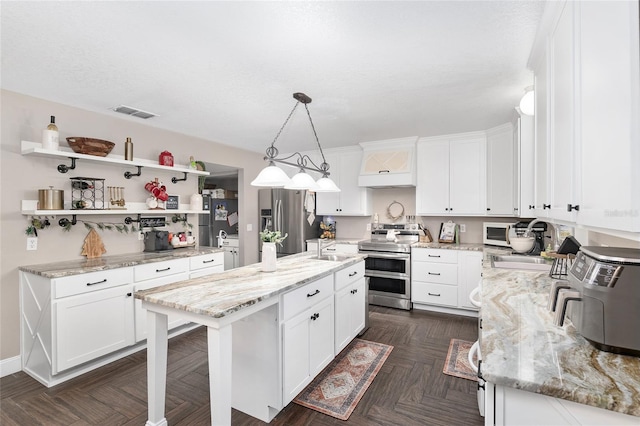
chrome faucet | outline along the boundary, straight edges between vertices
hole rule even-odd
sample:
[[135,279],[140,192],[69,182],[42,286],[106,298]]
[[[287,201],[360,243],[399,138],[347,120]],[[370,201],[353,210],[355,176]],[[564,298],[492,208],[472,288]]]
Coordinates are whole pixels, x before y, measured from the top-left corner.
[[317,256],[319,259],[322,255],[322,250],[336,244],[336,241],[334,240],[328,240],[330,241],[327,245],[323,244],[324,239],[318,239],[317,250]]

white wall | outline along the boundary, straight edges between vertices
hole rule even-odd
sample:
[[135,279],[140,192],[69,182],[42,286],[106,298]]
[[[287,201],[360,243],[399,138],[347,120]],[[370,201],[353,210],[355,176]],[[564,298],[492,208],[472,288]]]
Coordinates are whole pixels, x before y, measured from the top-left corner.
[[[0,173],[0,361],[19,355],[19,321],[18,266],[69,260],[85,259],[80,254],[87,229],[81,224],[74,226],[70,232],[64,232],[57,224],[57,217],[49,229],[38,232],[38,251],[26,251],[26,230],[29,218],[20,213],[21,199],[38,199],[38,189],[52,187],[65,190],[65,199],[70,201],[70,188],[69,177],[79,176],[105,178],[105,185],[125,187],[125,199],[130,202],[144,202],[148,195],[143,185],[157,176],[165,181],[171,195],[180,195],[182,203],[188,203],[190,195],[197,191],[197,179],[191,175],[186,182],[171,184],[171,175],[143,169],[142,176],[126,180],[123,175],[125,168],[97,163],[78,161],[76,170],[63,174],[56,172],[57,164],[71,162],[50,158],[21,155],[21,140],[40,142],[42,129],[48,124],[50,114],[54,115],[60,131],[61,146],[66,144],[65,137],[82,136],[109,140],[117,144],[112,153],[123,155],[125,137],[131,137],[134,144],[134,158],[156,159],[163,149],[172,152],[176,163],[187,164],[190,155],[202,161],[240,168],[238,182],[240,205],[240,238],[243,249],[244,264],[256,263],[258,256],[258,224],[257,190],[248,184],[264,166],[263,155],[205,140],[152,127],[143,120],[119,115],[110,111],[100,114],[2,90]],[[143,244],[136,235],[122,234],[115,231],[99,231],[109,255],[123,254],[143,251]],[[108,222],[122,222],[125,216],[78,216],[79,219]],[[189,215],[189,222],[197,227],[198,215]],[[253,231],[246,232],[246,224],[253,224]],[[230,144],[240,145],[242,141],[224,141]],[[170,229],[182,230],[181,225],[172,225]]]

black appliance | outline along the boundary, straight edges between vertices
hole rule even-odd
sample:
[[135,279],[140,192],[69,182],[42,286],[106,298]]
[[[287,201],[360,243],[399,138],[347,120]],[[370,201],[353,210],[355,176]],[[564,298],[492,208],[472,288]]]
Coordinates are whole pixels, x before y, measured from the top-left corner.
[[144,233],[144,243],[145,245],[144,252],[157,252],[161,251],[172,250],[173,248],[170,243],[168,236],[168,231],[149,231]]
[[[548,228],[547,222],[541,221],[535,222],[530,230],[535,238],[535,242],[533,248],[528,252],[524,254],[528,255],[539,255],[545,248],[544,234]],[[516,223],[513,227],[515,234],[519,236],[523,236],[526,232],[530,222],[521,221]]]

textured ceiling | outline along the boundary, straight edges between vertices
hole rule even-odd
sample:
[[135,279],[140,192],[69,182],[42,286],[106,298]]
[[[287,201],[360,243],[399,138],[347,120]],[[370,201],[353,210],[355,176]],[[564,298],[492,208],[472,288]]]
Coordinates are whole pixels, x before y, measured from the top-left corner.
[[[532,84],[533,77],[526,64],[545,2],[523,1],[258,2],[106,1],[1,2],[1,86],[5,89],[106,114],[117,114],[108,108],[123,104],[159,114],[146,124],[260,152],[269,145],[295,103],[292,93],[302,91],[314,99],[309,108],[323,148],[349,145],[364,141],[413,136],[426,136],[486,129],[509,121],[525,87]],[[312,149],[316,146],[303,108],[299,108],[275,146],[282,152]]]

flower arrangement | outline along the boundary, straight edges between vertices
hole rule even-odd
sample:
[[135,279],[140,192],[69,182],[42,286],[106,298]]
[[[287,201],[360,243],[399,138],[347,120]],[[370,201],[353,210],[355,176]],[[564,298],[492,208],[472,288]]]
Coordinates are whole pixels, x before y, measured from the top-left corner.
[[276,243],[282,246],[282,241],[287,238],[288,234],[282,235],[280,231],[271,231],[267,228],[265,228],[265,230],[259,233],[260,237],[263,242],[269,242]]

